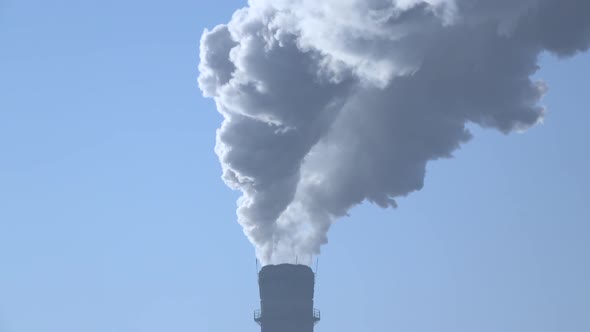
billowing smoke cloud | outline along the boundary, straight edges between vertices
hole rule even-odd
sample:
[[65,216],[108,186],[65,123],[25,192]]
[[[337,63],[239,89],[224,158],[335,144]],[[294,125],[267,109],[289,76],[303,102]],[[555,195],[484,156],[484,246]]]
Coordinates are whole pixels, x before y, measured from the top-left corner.
[[216,151],[222,164],[224,182],[243,193],[238,202],[238,219],[263,262],[269,263],[308,257],[319,252],[331,224],[356,204],[368,200],[382,207],[396,207],[395,198],[422,189],[427,161],[451,157],[452,153],[472,137],[465,125],[472,123],[506,133],[523,130],[541,121],[544,111],[539,104],[546,85],[532,80],[540,53],[547,51],[562,57],[586,50],[590,44],[590,0],[250,0],[248,7],[238,10],[229,23],[204,32],[202,39],[199,85],[205,96],[213,98],[225,120],[217,133]]

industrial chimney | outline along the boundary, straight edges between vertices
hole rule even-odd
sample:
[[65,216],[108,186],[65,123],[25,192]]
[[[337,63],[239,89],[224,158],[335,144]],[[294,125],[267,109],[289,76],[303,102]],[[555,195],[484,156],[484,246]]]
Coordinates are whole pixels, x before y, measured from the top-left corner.
[[320,312],[313,307],[315,275],[311,268],[305,265],[281,264],[279,265],[268,265],[263,267],[258,274],[258,279],[261,303],[261,309],[255,311],[254,319],[261,327],[261,332],[313,332],[314,325],[320,320]]

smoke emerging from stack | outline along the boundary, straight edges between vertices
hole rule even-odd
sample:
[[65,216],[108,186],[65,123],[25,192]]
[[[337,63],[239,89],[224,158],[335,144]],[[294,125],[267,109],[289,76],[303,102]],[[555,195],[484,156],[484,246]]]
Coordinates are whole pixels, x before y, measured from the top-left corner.
[[238,220],[264,263],[278,263],[319,253],[321,245],[327,242],[327,232],[333,222],[359,203],[369,201],[383,207],[396,207],[395,198],[422,189],[427,161],[452,157],[452,152],[472,138],[466,124],[472,123],[506,133],[524,130],[542,121],[544,109],[538,104],[545,91],[545,83],[532,80],[540,53],[547,51],[564,58],[586,50],[590,44],[590,0],[250,0],[248,6],[235,12],[230,22],[205,31],[201,40],[199,85],[205,96],[213,98],[224,120],[218,132],[216,149],[227,185],[244,193],[238,202]]

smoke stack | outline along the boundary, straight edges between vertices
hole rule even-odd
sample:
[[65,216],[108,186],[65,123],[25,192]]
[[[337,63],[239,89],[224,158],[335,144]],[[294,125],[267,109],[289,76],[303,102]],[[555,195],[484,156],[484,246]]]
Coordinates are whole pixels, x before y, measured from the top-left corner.
[[261,327],[261,332],[313,332],[314,325],[320,320],[320,313],[313,306],[315,275],[310,267],[303,265],[281,264],[264,266],[258,274],[261,308],[254,313],[254,319]]

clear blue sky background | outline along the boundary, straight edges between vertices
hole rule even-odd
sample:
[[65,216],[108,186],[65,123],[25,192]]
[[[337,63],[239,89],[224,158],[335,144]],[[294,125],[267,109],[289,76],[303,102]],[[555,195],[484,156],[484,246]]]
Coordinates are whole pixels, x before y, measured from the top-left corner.
[[[221,120],[211,101],[202,98],[197,86],[198,42],[203,29],[226,21],[244,1],[147,1],[1,0],[0,9],[0,332],[193,332],[258,331],[251,314],[258,305],[254,253],[235,220],[235,194],[220,181],[220,168],[213,150],[215,131]],[[538,77],[547,80],[551,89],[543,102],[551,109],[544,124],[524,133],[509,136],[474,128],[476,139],[457,153],[455,159],[430,163],[424,190],[400,201],[399,210],[383,210],[366,204],[352,211],[352,216],[335,224],[320,260],[316,301],[323,314],[316,331],[493,332],[590,331],[590,174],[588,91],[590,84],[590,56],[584,55],[563,62],[545,56]]]

